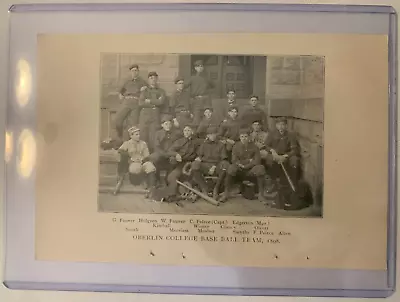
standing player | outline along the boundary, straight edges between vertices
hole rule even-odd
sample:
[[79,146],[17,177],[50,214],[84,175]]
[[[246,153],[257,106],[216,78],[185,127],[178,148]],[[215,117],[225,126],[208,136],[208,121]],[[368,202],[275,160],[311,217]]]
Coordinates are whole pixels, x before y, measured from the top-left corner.
[[129,67],[131,74],[131,78],[124,83],[119,92],[119,97],[122,103],[116,114],[114,119],[112,123],[112,132],[111,139],[104,141],[101,145],[103,149],[117,148],[123,143],[124,128],[125,123],[129,117],[130,119],[130,126],[137,125],[139,116],[139,99],[141,92],[147,87],[147,83],[144,79],[140,77],[139,72],[139,66],[136,64],[134,64]]
[[159,129],[160,123],[160,115],[161,109],[165,102],[166,98],[166,94],[164,90],[158,86],[158,74],[155,72],[150,72],[148,75],[148,87],[141,93],[139,101],[139,105],[141,109],[139,120],[139,126],[141,133],[142,140],[148,143],[150,151],[154,150],[152,140],[154,139],[156,131]]
[[210,93],[210,89],[214,88],[214,84],[209,80],[205,77],[204,70],[204,65],[202,60],[198,60],[194,63],[194,67],[196,71],[196,74],[190,77],[185,86],[190,89],[190,93],[192,100],[192,109],[194,117],[193,122],[194,126],[198,126],[202,118],[203,114],[204,107],[208,106],[211,107],[212,103]]

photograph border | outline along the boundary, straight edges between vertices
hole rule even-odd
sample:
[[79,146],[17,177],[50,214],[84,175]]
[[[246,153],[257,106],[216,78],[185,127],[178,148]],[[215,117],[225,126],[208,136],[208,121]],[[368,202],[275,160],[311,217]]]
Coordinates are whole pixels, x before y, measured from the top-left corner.
[[[262,74],[263,82],[256,81],[256,77],[260,76],[254,69],[253,61],[248,68],[250,86],[248,93],[244,96],[240,97],[236,96],[237,105],[240,115],[243,109],[248,108],[248,101],[252,95],[256,95],[264,102],[259,102],[259,108],[264,111],[264,116],[267,122],[270,132],[275,130],[275,119],[286,114],[271,113],[271,102],[275,103],[281,98],[285,100],[290,100],[290,107],[295,101],[289,96],[282,97],[281,93],[274,93],[272,99],[268,93],[268,89],[275,85],[278,86],[294,86],[298,84],[277,84],[269,83],[271,87],[266,83],[269,74],[276,70],[268,70],[268,58],[299,58],[300,61],[309,57],[317,58],[322,61],[321,65],[322,69],[322,83],[311,83],[311,85],[320,86],[321,94],[317,93],[318,97],[313,96],[303,98],[307,100],[321,99],[322,105],[321,119],[313,117],[309,119],[290,114],[286,116],[290,125],[290,132],[294,134],[298,143],[299,169],[299,174],[298,185],[304,187],[309,195],[308,199],[301,200],[302,207],[298,209],[289,210],[281,208],[276,209],[266,206],[266,210],[263,210],[261,214],[250,213],[244,214],[239,212],[231,213],[220,211],[216,213],[208,212],[198,212],[174,211],[171,206],[171,211],[151,212],[147,212],[143,211],[137,212],[131,210],[127,211],[125,209],[119,212],[116,208],[109,210],[97,210],[102,213],[139,214],[150,215],[154,214],[167,215],[209,215],[217,217],[222,216],[242,216],[248,218],[266,218],[270,217],[293,218],[323,218],[324,210],[323,191],[324,193],[323,176],[324,164],[323,160],[324,136],[325,97],[326,81],[325,75],[326,71],[326,60],[325,55],[300,53],[298,54],[283,54],[275,53],[271,54],[261,53],[222,53],[168,52],[151,52],[147,53],[137,52],[100,52],[99,73],[99,94],[100,98],[99,107],[99,126],[98,135],[100,140],[99,145],[102,141],[101,137],[103,128],[107,127],[109,133],[115,131],[112,118],[108,115],[108,121],[107,126],[103,125],[102,112],[108,104],[103,105],[103,99],[107,97],[103,95],[103,80],[104,76],[103,65],[106,56],[115,56],[119,57],[115,68],[119,74],[112,79],[119,83],[115,85],[115,94],[129,78],[118,78],[123,73],[129,74],[129,72],[121,69],[123,68],[120,62],[121,58],[129,56],[133,57],[138,56],[138,57],[150,55],[161,56],[177,56],[178,67],[174,66],[178,77],[183,77],[186,82],[193,73],[194,66],[192,64],[195,60],[191,57],[208,56],[217,56],[221,61],[223,57],[232,56],[242,56],[252,58],[263,58],[266,62],[265,73]],[[293,124],[299,122],[309,122],[308,126],[315,123],[320,123],[322,128],[322,138],[320,142],[311,141],[314,143],[319,144],[322,151],[320,155],[321,164],[311,161],[319,167],[311,174],[319,179],[318,184],[311,184],[311,180],[306,180],[304,175],[302,153],[299,132],[293,129]],[[227,113],[221,109],[215,108],[215,103],[224,103],[219,107],[226,107],[227,99],[225,86],[224,74],[220,74],[222,66],[221,65],[218,72],[219,76],[217,80],[220,96],[211,95],[210,98],[214,111],[213,115],[227,115]],[[135,188],[144,192],[136,192],[134,187],[131,188],[132,192],[125,187],[130,185],[126,180],[124,186],[127,191],[121,192],[120,195],[131,196],[137,196],[141,204],[146,190],[143,188]],[[159,76],[163,77],[163,72],[155,68],[147,70],[147,65],[151,65],[151,63],[138,63],[133,61],[129,64],[138,64],[140,69],[139,73],[139,77],[147,83],[147,73],[142,71],[142,66],[146,66],[146,72],[151,71],[159,72]],[[101,181],[99,178],[99,186],[98,205],[100,208],[100,195],[103,194],[102,199],[112,199],[116,201],[117,196],[112,196],[111,192],[107,192],[109,196],[105,196],[107,189],[101,189]],[[168,106],[168,102],[175,88],[168,92],[163,83],[158,82],[158,87],[162,89],[166,92],[166,102],[163,106]],[[119,104],[113,108],[114,117],[120,108],[121,110],[122,101],[120,100]],[[190,62],[184,62],[183,68],[181,65],[181,56],[190,57]],[[304,79],[303,71],[301,68],[301,62],[299,68],[294,70],[299,72],[299,76]],[[263,90],[263,94],[253,93],[255,85],[260,89]],[[190,206],[191,200],[186,200],[181,203],[184,209],[186,204]],[[224,118],[216,117],[220,124],[214,126],[220,128]],[[164,112],[160,108],[160,117],[173,114]],[[245,198],[234,195],[229,198],[226,204],[230,203],[233,198]],[[168,84],[172,86],[175,79],[169,77]],[[161,201],[147,200],[147,204],[157,203]],[[118,148],[110,149],[115,151],[113,157],[116,155]],[[299,88],[304,87],[300,78]],[[158,129],[162,130],[161,121],[158,125]],[[101,175],[101,160],[100,158],[99,173]],[[202,198],[198,196],[196,204],[199,200],[203,203]],[[210,68],[206,64],[206,74]],[[310,136],[304,139],[309,143]],[[138,118],[138,123],[134,125],[140,127]],[[173,126],[174,129],[181,132],[181,129],[177,129]],[[129,121],[129,114],[125,119]],[[184,69],[184,75],[180,72]],[[249,199],[249,203],[255,202]],[[266,214],[269,210],[272,214]],[[281,71],[286,69],[282,66]],[[257,198],[257,194],[255,194],[255,201]],[[101,157],[101,150],[98,157]],[[224,64],[219,61],[219,65]],[[190,73],[186,69],[190,68]],[[251,125],[246,128],[251,129]],[[126,201],[123,205],[127,206]],[[318,187],[314,189],[313,185]],[[162,69],[166,69],[165,65]],[[115,182],[114,187],[118,183]],[[232,186],[237,187],[237,184]]]

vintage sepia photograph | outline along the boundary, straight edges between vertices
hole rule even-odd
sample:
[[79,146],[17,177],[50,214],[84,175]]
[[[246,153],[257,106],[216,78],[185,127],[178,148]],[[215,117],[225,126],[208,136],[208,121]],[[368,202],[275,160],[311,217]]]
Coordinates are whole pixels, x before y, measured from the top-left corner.
[[129,213],[148,214],[153,213],[293,217],[322,217],[323,201],[323,175],[325,74],[324,57],[307,55],[290,56],[282,55],[202,54],[166,54],[102,53],[100,62],[100,102],[98,211],[109,213]]

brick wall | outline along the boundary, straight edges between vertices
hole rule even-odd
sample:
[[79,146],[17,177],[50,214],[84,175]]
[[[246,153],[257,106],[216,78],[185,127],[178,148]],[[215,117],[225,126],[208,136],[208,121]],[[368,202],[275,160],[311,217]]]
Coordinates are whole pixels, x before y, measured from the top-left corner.
[[301,151],[301,157],[303,177],[312,188],[315,204],[321,205],[323,180],[323,151],[324,147],[323,132],[324,100],[324,63],[323,58],[314,56],[273,56],[267,58],[267,69],[266,96],[268,103],[268,113],[270,117],[270,126],[274,128],[274,117],[279,116],[287,116],[289,119],[289,129],[297,133]]

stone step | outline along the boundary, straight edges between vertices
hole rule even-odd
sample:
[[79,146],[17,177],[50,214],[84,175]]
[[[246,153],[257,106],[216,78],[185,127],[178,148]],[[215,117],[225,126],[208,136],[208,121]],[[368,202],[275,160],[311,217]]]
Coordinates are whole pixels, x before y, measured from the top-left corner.
[[100,175],[99,180],[99,186],[115,186],[117,182],[117,175]]
[[100,150],[99,157],[100,163],[116,163],[118,162],[120,157],[118,152],[115,150],[109,150],[103,151],[105,150]]
[[[121,194],[134,194],[143,195],[147,192],[146,191],[143,186],[134,186],[130,184],[124,184],[121,188],[119,192]],[[114,186],[110,185],[101,185],[99,188],[99,193],[113,193],[115,189],[115,184]]]
[[117,164],[119,160],[119,155],[117,151],[115,150],[100,150],[99,155],[99,161],[100,165],[99,170],[99,186],[115,186],[117,182]]

